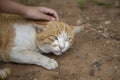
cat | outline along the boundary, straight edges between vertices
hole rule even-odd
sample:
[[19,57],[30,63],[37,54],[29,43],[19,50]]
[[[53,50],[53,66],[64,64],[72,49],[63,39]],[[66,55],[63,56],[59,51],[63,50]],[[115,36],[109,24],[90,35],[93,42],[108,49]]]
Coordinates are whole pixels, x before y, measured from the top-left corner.
[[[70,48],[73,43],[75,34],[77,34],[81,29],[81,27],[74,27],[67,24],[63,22],[59,21],[48,21],[50,22],[44,21],[37,21],[29,20],[17,15],[7,14],[0,13],[0,61],[11,62],[26,64],[32,64],[36,65],[41,66],[49,70],[50,70],[54,69],[58,67],[58,65],[57,61],[48,57],[42,54],[52,53],[51,52],[56,55],[60,55]],[[5,70],[0,70],[0,77],[3,78],[8,77],[6,76],[10,74],[10,72],[8,68],[3,69]]]

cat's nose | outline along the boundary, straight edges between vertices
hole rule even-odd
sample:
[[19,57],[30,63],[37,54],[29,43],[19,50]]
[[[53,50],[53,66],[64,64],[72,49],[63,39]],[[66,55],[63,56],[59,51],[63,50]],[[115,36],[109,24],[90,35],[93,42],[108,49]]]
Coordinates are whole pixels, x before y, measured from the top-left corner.
[[63,50],[64,48],[65,47],[59,46],[60,50]]

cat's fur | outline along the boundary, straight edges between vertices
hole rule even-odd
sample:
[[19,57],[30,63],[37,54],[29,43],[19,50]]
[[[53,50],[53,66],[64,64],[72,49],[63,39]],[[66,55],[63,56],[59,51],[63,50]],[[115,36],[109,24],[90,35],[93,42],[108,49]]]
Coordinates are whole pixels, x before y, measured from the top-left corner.
[[[79,32],[80,28],[74,28],[63,22],[57,21],[44,22],[28,20],[23,18],[19,16],[6,14],[0,14],[0,59],[1,61],[12,62],[28,64],[33,64],[44,67],[45,68],[49,70],[54,69],[59,66],[56,60],[49,58],[41,54],[44,53],[49,53],[51,52],[56,55],[60,55],[64,52],[72,45],[74,38],[74,34],[78,32]],[[6,70],[6,75],[5,72],[3,76],[2,71],[0,71],[0,76],[6,77],[8,70],[4,69]]]

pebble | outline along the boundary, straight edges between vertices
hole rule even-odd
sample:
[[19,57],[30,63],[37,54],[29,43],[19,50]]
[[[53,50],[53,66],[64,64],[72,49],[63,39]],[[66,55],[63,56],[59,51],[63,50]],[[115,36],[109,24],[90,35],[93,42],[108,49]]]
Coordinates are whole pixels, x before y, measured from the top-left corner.
[[103,26],[101,25],[98,26],[102,29],[103,29]]
[[89,17],[84,18],[87,20],[88,20],[91,18]]
[[110,21],[105,21],[105,24],[110,24],[112,22]]
[[94,66],[98,68],[100,68],[102,65],[100,61],[96,61],[96,59],[92,64],[92,66]]
[[81,24],[81,21],[79,20],[77,20],[77,25]]
[[110,40],[108,40],[105,42],[109,44],[110,42]]
[[88,43],[93,44],[93,42],[91,41]]
[[118,71],[120,71],[119,67],[117,66],[113,67]]
[[36,78],[32,79],[35,80],[39,80]]
[[101,78],[97,78],[96,80],[101,80]]
[[108,38],[109,37],[109,33],[105,32],[102,33],[103,37]]

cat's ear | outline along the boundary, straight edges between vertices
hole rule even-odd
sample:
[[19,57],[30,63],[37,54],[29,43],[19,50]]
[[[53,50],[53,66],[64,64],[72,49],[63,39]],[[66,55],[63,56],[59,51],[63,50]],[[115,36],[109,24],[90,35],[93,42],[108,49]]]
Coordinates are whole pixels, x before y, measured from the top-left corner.
[[84,29],[84,26],[72,26],[72,30],[75,35]]
[[36,23],[32,23],[32,25],[38,30],[36,31],[40,31],[40,32],[45,30],[46,26],[46,25],[41,24],[43,25]]

